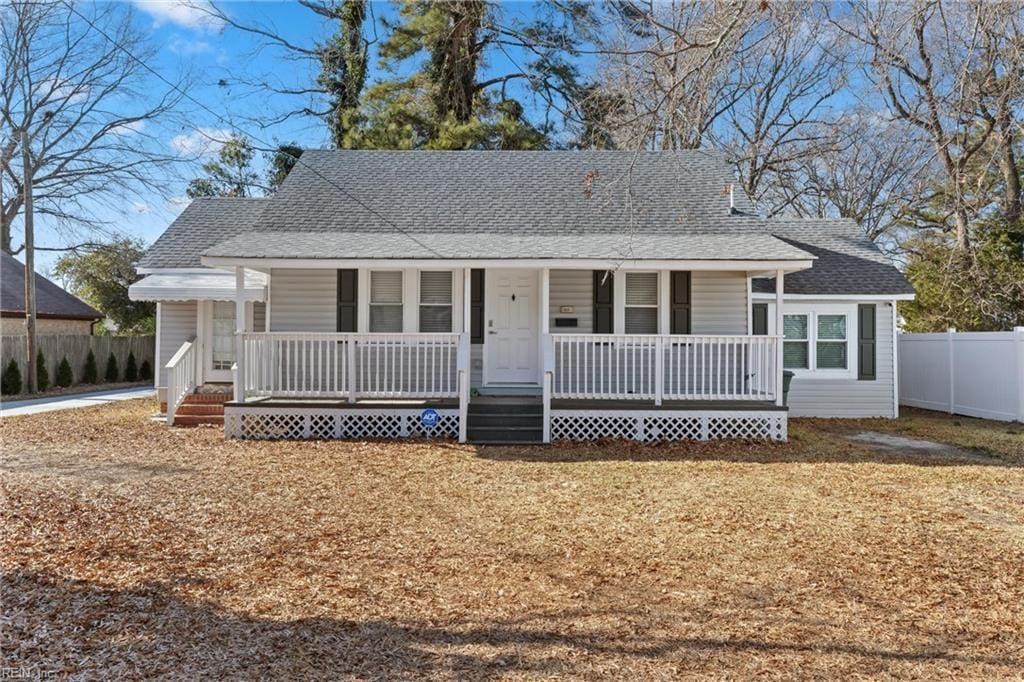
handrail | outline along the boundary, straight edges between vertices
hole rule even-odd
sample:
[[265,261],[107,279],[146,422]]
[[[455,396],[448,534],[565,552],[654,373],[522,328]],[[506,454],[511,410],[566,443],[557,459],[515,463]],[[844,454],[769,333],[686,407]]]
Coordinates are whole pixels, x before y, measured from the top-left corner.
[[177,410],[187,396],[196,387],[195,344],[195,336],[182,344],[165,366],[167,373],[167,394],[166,398],[167,410],[166,417],[168,425],[173,425]]
[[[544,370],[553,372],[552,398],[650,400],[659,405],[665,400],[753,400],[774,401],[780,389],[780,374],[776,352],[782,337],[759,335],[654,335],[620,334],[552,334],[545,346]],[[547,359],[549,346],[552,360]]]

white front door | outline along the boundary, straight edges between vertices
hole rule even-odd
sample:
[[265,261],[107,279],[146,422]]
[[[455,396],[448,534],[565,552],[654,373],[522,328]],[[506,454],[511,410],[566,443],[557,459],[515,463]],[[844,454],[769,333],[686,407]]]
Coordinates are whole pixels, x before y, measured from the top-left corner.
[[204,380],[210,382],[232,382],[231,368],[235,360],[235,303],[223,301],[206,302],[207,314],[205,329],[205,357]]
[[501,384],[520,383],[537,384],[539,380],[538,352],[539,348],[538,331],[539,324],[538,287],[538,272],[533,270],[489,270],[485,275],[486,301],[485,307],[486,323],[484,372],[486,384]]

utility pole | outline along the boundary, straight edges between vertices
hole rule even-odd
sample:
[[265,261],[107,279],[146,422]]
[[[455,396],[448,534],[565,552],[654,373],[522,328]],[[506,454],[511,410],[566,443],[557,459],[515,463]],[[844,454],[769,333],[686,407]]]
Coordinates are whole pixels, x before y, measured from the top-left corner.
[[34,241],[32,175],[28,129],[22,128],[21,133],[23,170],[24,216],[25,271],[24,284],[25,288],[26,344],[27,353],[26,364],[28,377],[27,384],[29,393],[34,393],[38,390],[36,360],[36,295],[34,261]]

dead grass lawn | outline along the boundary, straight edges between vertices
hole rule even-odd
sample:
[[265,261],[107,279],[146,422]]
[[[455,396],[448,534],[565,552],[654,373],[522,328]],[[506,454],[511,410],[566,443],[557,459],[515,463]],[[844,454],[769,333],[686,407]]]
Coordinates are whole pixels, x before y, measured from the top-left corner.
[[991,462],[879,453],[835,437],[835,423],[793,420],[790,444],[686,444],[663,447],[478,448],[445,444],[225,442],[217,429],[170,430],[146,420],[153,402],[133,402],[3,420],[1,567],[3,572],[2,665],[55,670],[77,678],[162,676],[196,678],[581,677],[1020,678],[1024,669],[1024,470],[1005,457]]

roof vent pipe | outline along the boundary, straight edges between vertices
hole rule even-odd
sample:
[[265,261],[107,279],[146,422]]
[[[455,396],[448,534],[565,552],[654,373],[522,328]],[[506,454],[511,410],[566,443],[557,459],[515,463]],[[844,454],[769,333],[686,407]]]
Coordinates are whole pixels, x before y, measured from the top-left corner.
[[735,202],[734,183],[727,183],[723,188],[722,194],[725,195],[727,192],[729,199],[729,214],[732,215],[736,213]]

